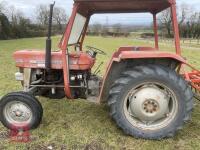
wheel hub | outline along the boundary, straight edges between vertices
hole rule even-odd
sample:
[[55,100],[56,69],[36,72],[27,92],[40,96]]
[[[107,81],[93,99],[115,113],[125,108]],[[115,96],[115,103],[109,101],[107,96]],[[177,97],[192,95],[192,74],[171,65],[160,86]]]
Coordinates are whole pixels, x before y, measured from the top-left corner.
[[17,117],[21,117],[23,112],[22,112],[18,110],[19,111],[14,112]]
[[168,106],[169,102],[169,98],[165,92],[158,88],[154,86],[146,86],[148,87],[143,87],[140,89],[136,90],[133,94],[130,99],[130,103],[129,110],[130,114],[135,117],[144,122],[148,121],[152,121],[152,122],[162,118],[169,112]]
[[32,114],[31,110],[28,106],[23,103],[15,101],[8,103],[4,110],[4,112],[5,116],[10,123],[17,123],[15,124],[21,123],[25,123],[29,122],[32,118]]
[[143,105],[143,108],[146,113],[152,113],[150,114],[157,112],[159,108],[159,104],[154,100],[146,100]]

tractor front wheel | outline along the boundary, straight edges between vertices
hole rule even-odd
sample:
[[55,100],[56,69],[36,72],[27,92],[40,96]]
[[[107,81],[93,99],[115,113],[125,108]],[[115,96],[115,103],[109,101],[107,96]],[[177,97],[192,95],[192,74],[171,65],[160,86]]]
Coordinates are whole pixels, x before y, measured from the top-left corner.
[[33,129],[38,127],[42,119],[43,111],[42,107],[40,103],[36,98],[31,95],[27,93],[21,92],[14,92],[16,93],[12,93],[8,94],[1,99],[0,104],[0,116],[2,124],[9,129],[14,130],[28,130]]
[[108,103],[110,107],[111,111],[111,115],[118,125],[120,127],[128,134],[134,136],[138,138],[153,139],[161,139],[167,137],[172,137],[178,129],[181,129],[185,121],[189,121],[193,107],[193,95],[190,87],[182,77],[181,77],[174,71],[169,68],[157,65],[146,65],[144,66],[138,66],[129,70],[128,70],[121,74],[120,78],[115,81],[109,93]]

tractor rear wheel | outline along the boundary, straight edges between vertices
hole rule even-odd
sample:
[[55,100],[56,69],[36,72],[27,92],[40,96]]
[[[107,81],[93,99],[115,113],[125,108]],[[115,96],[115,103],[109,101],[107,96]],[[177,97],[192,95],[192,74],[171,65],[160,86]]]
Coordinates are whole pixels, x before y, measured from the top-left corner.
[[120,77],[114,83],[109,93],[108,104],[110,107],[111,115],[116,122],[119,127],[123,129],[124,132],[137,138],[152,139],[161,139],[167,137],[173,137],[177,130],[182,128],[183,124],[190,119],[193,106],[193,95],[190,87],[183,78],[174,71],[169,68],[163,66],[157,65],[141,65],[128,70],[122,73]]
[[33,129],[38,127],[42,119],[43,111],[42,107],[40,103],[36,98],[31,95],[27,93],[21,92],[14,92],[16,93],[12,93],[8,94],[1,99],[0,104],[0,116],[2,124],[9,129],[14,130],[28,130]]

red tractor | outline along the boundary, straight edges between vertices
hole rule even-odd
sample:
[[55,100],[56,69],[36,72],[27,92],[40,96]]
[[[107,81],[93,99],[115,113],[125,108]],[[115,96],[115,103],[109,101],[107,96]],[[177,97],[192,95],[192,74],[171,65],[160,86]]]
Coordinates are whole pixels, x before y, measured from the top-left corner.
[[[53,8],[53,3],[51,6],[48,37],[46,43],[46,51],[22,50],[14,53],[14,59],[19,70],[16,74],[16,80],[21,81],[23,88],[23,92],[17,92],[8,94],[1,99],[0,104],[0,118],[4,126],[10,129],[33,129],[39,126],[42,119],[43,110],[41,105],[35,96],[43,96],[54,99],[58,99],[66,97],[69,99],[76,99],[80,98],[94,100],[98,103],[107,103],[110,108],[110,114],[120,128],[127,134],[138,138],[153,139],[161,139],[167,137],[172,137],[180,129],[186,121],[190,120],[193,107],[193,100],[194,94],[198,98],[197,94],[200,90],[200,72],[187,63],[186,59],[181,56],[181,52],[178,26],[176,12],[176,0],[86,0],[75,0],[72,13],[64,34],[59,45],[60,51],[51,52],[51,32]],[[103,79],[91,71],[95,63],[97,55],[106,55],[106,53],[100,49],[88,46],[86,51],[83,51],[83,43],[91,15],[98,13],[138,13],[145,12],[151,13],[153,17],[155,38],[155,47],[139,47],[131,46],[121,47],[113,54]],[[176,53],[159,51],[156,14],[168,8],[171,8],[172,25],[173,25]],[[191,72],[184,71],[186,66],[191,69]],[[68,51],[73,48],[73,52]],[[192,89],[196,90],[195,94]]]

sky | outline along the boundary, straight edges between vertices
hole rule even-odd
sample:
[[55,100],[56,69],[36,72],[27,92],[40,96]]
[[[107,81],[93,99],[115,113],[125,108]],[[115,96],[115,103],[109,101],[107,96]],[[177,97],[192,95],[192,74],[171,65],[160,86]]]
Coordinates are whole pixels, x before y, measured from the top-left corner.
[[[35,11],[38,5],[41,4],[49,4],[53,2],[54,1],[56,1],[56,6],[61,7],[63,7],[66,11],[68,15],[69,16],[70,16],[73,4],[73,0],[0,0],[0,2],[2,2],[8,6],[13,6],[23,12],[25,15],[26,16],[30,18],[35,18]],[[132,24],[141,24],[145,22],[147,24],[152,22],[152,16],[149,14],[108,14],[105,14],[101,15],[96,15],[92,16],[91,21],[89,22],[94,23],[113,24],[117,23]],[[178,5],[182,4],[182,3],[186,4],[191,5],[192,8],[198,11],[200,11],[200,0],[177,0]]]

